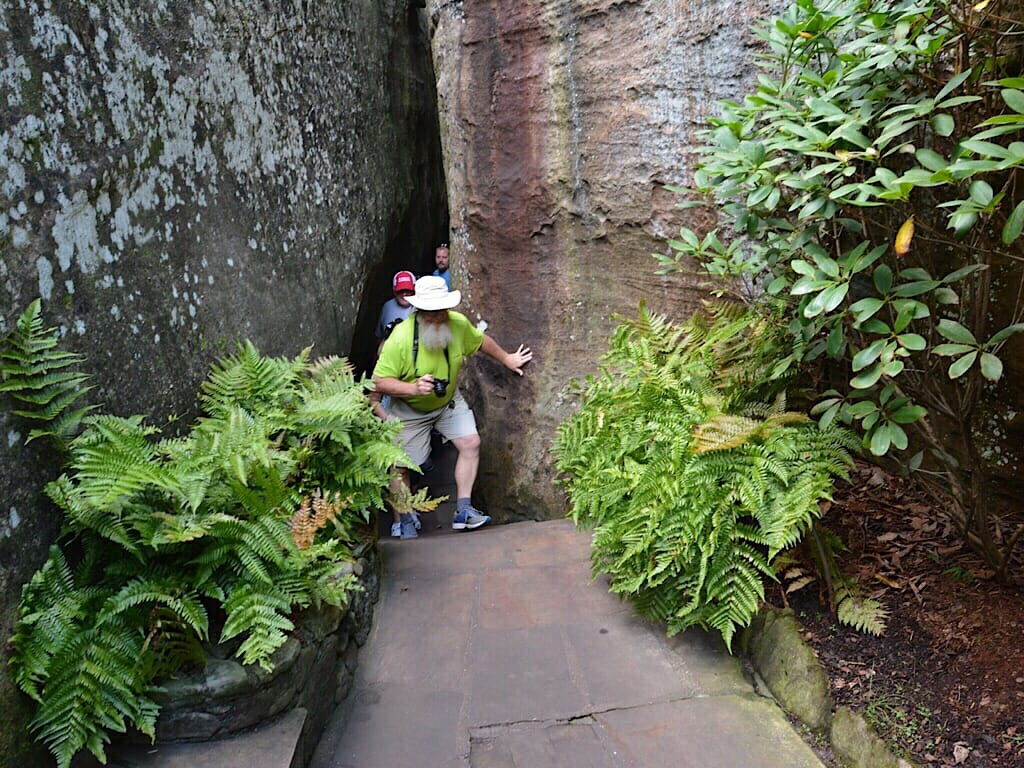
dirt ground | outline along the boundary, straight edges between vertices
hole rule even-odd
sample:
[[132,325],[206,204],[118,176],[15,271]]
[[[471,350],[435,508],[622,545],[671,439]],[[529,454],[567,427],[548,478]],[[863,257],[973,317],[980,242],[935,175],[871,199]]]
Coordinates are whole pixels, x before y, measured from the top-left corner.
[[[1024,767],[1024,567],[1019,551],[1011,585],[997,585],[980,559],[962,546],[953,527],[925,503],[909,482],[864,464],[855,470],[851,484],[841,486],[823,521],[841,537],[850,550],[839,558],[843,574],[855,577],[863,595],[881,601],[891,613],[884,636],[876,637],[839,625],[829,610],[817,581],[785,596],[806,629],[806,635],[827,670],[836,702],[864,713],[898,754],[924,765],[988,768]],[[769,596],[775,605],[783,603],[781,588]]]

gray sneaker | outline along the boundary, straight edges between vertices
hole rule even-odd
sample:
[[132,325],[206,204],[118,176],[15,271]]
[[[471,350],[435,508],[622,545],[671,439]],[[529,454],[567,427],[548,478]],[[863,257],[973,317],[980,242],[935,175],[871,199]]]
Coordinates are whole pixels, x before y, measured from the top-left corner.
[[467,508],[456,512],[453,519],[452,528],[455,530],[472,530],[480,527],[490,522],[491,517],[480,512],[471,506]]
[[411,514],[401,514],[401,539],[413,539],[418,537],[417,527]]

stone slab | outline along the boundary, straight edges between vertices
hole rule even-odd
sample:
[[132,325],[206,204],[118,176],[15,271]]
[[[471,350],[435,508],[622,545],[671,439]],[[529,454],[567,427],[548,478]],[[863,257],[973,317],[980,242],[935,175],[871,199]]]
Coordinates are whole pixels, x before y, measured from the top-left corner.
[[382,597],[354,686],[355,694],[346,704],[348,718],[335,718],[316,754],[311,768],[524,768],[637,768],[753,766],[760,768],[821,768],[774,702],[756,697],[737,663],[716,640],[696,631],[667,639],[664,626],[636,618],[629,605],[608,594],[605,580],[591,581],[586,553],[590,535],[575,531],[567,521],[521,523],[459,534],[385,543]]
[[293,761],[307,713],[305,709],[297,708],[275,721],[246,733],[213,742],[165,744],[155,746],[127,745],[118,747],[118,751],[110,757],[111,768],[254,768],[293,768]]
[[742,696],[735,695],[697,698],[594,714],[595,719],[603,726],[626,760],[627,765],[648,768],[669,767],[680,768],[821,768],[821,763],[807,745],[794,732],[787,719],[773,702],[750,693]]

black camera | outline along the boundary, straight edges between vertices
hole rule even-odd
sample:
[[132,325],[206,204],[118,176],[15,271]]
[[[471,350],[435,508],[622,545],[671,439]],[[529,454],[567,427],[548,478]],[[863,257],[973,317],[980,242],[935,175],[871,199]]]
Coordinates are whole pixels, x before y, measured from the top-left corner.
[[443,397],[446,393],[449,380],[445,379],[435,378],[433,380],[433,392],[438,397]]

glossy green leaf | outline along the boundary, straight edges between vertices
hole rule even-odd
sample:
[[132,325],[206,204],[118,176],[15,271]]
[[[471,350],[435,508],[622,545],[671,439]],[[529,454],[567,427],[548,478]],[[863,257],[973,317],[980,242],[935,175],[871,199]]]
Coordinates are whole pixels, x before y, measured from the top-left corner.
[[973,69],[967,68],[966,70],[952,77],[936,95],[935,100],[939,102],[961,85],[973,73]]
[[1010,244],[1020,236],[1024,225],[1024,199],[1013,210],[1007,220],[1002,231],[1002,241],[1006,244]]
[[850,310],[858,323],[863,323],[879,311],[884,306],[884,302],[880,299],[869,297],[858,301],[850,306]]
[[1006,327],[999,331],[991,337],[987,343],[988,346],[992,346],[1005,340],[1015,333],[1024,331],[1024,323],[1018,323]]
[[990,184],[982,180],[977,180],[972,183],[969,188],[969,194],[972,201],[976,202],[979,206],[984,207],[988,206],[992,201],[994,197],[994,192]]
[[891,328],[884,322],[876,318],[873,318],[860,325],[860,330],[868,333],[879,334],[883,334],[887,335],[891,333]]
[[933,129],[938,135],[946,137],[952,134],[955,128],[955,122],[951,115],[945,113],[941,113],[934,116],[931,120],[931,125]]
[[856,389],[866,389],[875,385],[881,377],[883,372],[881,362],[876,362],[874,365],[850,381],[851,386]]
[[952,356],[965,354],[976,348],[966,344],[951,343],[949,344],[940,344],[933,348],[932,353],[942,356]]
[[908,440],[905,430],[896,424],[891,423],[888,425],[889,429],[889,435],[893,446],[900,450],[905,450],[908,445]]
[[739,146],[739,142],[731,129],[727,126],[722,126],[714,132],[714,138],[720,146],[728,150],[736,150]]
[[975,350],[965,355],[954,362],[949,368],[948,372],[949,378],[954,379],[958,378],[968,371],[974,363],[979,353]]
[[945,338],[957,343],[976,345],[977,341],[972,332],[959,323],[949,319],[944,318],[939,320],[936,327],[938,332]]
[[893,293],[893,295],[903,298],[908,298],[920,295],[932,290],[940,285],[940,281],[928,280],[915,281],[897,286]]
[[801,275],[814,277],[817,273],[815,267],[807,261],[796,259],[790,263],[791,269]]
[[798,296],[821,291],[827,286],[832,284],[828,281],[821,280],[811,277],[806,276],[801,278],[794,284],[790,290],[791,295]]
[[993,354],[986,352],[982,352],[980,358],[980,366],[982,374],[985,378],[991,381],[997,381],[1001,378],[1003,371],[1003,364],[999,357]]
[[918,334],[910,333],[900,335],[898,338],[899,343],[905,348],[912,351],[922,351],[927,345],[925,338]]
[[891,442],[890,432],[888,424],[882,424],[872,432],[870,437],[869,448],[872,454],[879,456],[885,455],[889,449]]
[[878,409],[875,403],[869,400],[863,400],[851,405],[847,409],[847,413],[852,417],[860,419],[865,417],[869,414],[878,410]]
[[925,269],[918,267],[912,267],[910,268],[903,269],[898,272],[899,279],[910,281],[932,280],[930,273]]
[[907,405],[893,412],[890,417],[892,421],[903,424],[914,422],[927,415],[927,410],[923,407],[915,405]]
[[821,416],[819,420],[819,427],[822,429],[828,429],[833,423],[840,412],[840,404],[838,403],[828,408]]
[[1002,97],[1005,102],[1011,109],[1020,114],[1024,114],[1024,91],[1013,89],[1004,89],[1001,93]]
[[892,330],[898,334],[903,333],[914,319],[914,313],[911,307],[906,307],[897,313],[897,317],[893,324]]
[[904,370],[905,366],[904,362],[901,360],[893,360],[883,364],[883,374],[890,377],[898,376]]
[[945,276],[941,281],[945,283],[955,282],[973,273],[987,268],[986,265],[980,264],[970,264],[958,269]]
[[887,341],[884,337],[876,340],[865,348],[857,352],[854,356],[851,365],[853,371],[859,371],[875,362],[879,357]]
[[933,150],[925,148],[916,150],[915,156],[919,163],[930,171],[935,172],[945,169],[949,164],[946,159]]
[[829,334],[826,347],[826,351],[829,356],[834,358],[838,357],[844,345],[845,339],[844,329],[842,323],[837,323]]
[[900,315],[908,313],[916,320],[922,319],[930,316],[931,312],[927,305],[922,302],[915,299],[894,299],[892,303],[894,308]]
[[849,289],[849,283],[845,282],[834,286],[822,292],[822,300],[823,308],[826,313],[831,312],[837,308],[843,301],[846,297]]
[[891,268],[884,264],[875,268],[873,277],[875,286],[879,293],[883,294],[887,294],[892,287],[893,279],[893,274]]
[[838,263],[833,259],[827,256],[815,255],[813,258],[816,265],[825,275],[831,278],[838,278],[840,271]]

